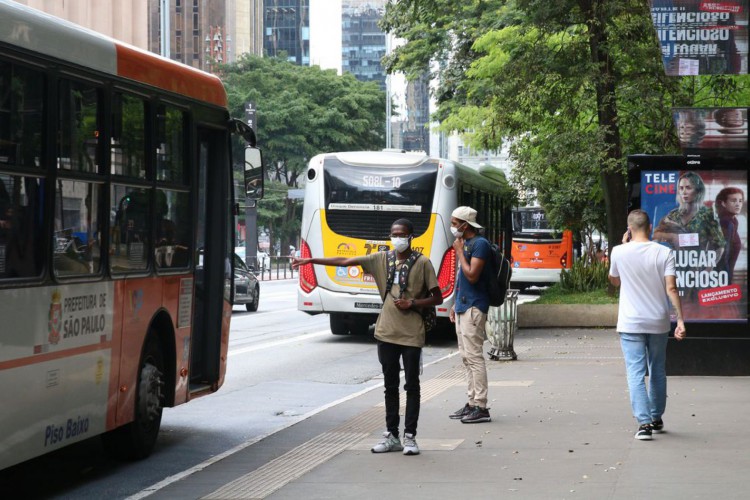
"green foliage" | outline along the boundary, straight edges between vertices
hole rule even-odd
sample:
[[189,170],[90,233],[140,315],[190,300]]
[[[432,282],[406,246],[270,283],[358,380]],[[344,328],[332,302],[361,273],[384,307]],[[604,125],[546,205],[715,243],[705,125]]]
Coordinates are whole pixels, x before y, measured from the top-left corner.
[[625,160],[630,153],[679,153],[671,112],[673,106],[748,105],[748,82],[741,77],[674,78],[665,76],[658,44],[651,21],[648,3],[641,0],[554,0],[470,0],[462,3],[451,0],[402,0],[388,3],[383,25],[407,40],[386,61],[389,68],[410,74],[433,63],[439,80],[436,118],[441,120],[443,130],[463,133],[472,147],[493,149],[510,140],[512,158],[516,163],[514,181],[520,190],[536,193],[554,226],[580,231],[605,228],[613,242],[624,232],[626,199]]
[[543,291],[541,296],[533,302],[536,304],[616,304],[618,301],[618,297],[609,295],[606,289],[598,289],[587,292],[572,292],[562,289],[558,283]]
[[[274,232],[272,241],[280,237],[284,246],[296,241],[299,230],[301,211],[295,202],[287,197],[287,189],[299,186],[299,177],[304,173],[308,160],[316,154],[333,151],[382,149],[385,144],[385,93],[373,82],[360,82],[350,74],[340,76],[333,70],[322,70],[317,66],[298,66],[280,58],[263,58],[247,54],[232,64],[220,67],[228,96],[230,111],[233,117],[243,118],[246,102],[255,102],[258,142],[271,183],[266,185],[265,198],[258,202],[258,225]],[[241,145],[236,143],[234,157],[241,158]]]
[[235,63],[221,67],[232,116],[243,118],[245,103],[252,101],[256,106],[258,142],[263,150],[265,163],[270,169],[271,177],[290,186],[296,186],[298,177],[305,169],[307,160],[319,153],[334,151],[379,149],[385,145],[385,94],[375,83],[358,81],[350,74],[339,76],[332,70],[322,70],[317,66],[299,66],[278,58],[263,58],[246,54]]
[[301,205],[298,200],[291,200],[288,196],[289,187],[283,182],[266,180],[264,188],[264,198],[257,205],[257,218],[259,227],[263,227],[267,230],[272,241],[280,240],[282,244],[281,250],[283,255],[289,243],[295,243],[300,232],[301,220]]
[[596,290],[606,289],[608,285],[608,274],[609,268],[608,264],[595,260],[587,263],[585,259],[576,259],[569,270],[562,270],[561,277],[559,285],[561,290],[565,292],[588,292]]

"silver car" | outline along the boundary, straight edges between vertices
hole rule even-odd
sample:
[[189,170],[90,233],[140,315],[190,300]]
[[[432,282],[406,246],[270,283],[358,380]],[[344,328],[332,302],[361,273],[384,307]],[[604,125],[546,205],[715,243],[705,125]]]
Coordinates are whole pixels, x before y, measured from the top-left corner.
[[236,254],[234,254],[235,290],[234,305],[245,305],[247,310],[251,312],[257,311],[259,303],[259,299],[260,289],[258,279],[241,258]]

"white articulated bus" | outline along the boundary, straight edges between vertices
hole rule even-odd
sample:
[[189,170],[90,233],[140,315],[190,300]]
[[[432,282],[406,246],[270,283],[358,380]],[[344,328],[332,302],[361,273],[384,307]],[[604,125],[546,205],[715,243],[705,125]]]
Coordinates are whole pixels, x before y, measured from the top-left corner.
[[[306,175],[306,184],[301,233],[301,257],[357,256],[390,249],[390,226],[398,218],[407,218],[415,225],[412,247],[430,258],[436,271],[444,302],[437,309],[439,324],[445,326],[453,300],[456,271],[456,258],[452,246],[453,238],[449,230],[451,213],[457,206],[468,205],[478,210],[478,222],[485,227],[485,236],[510,251],[510,215],[512,192],[501,170],[488,166],[475,169],[450,161],[413,153],[389,152],[341,152],[318,155],[310,161]],[[366,334],[383,304],[371,276],[363,273],[361,267],[330,267],[307,264],[299,269],[298,309],[310,314],[329,313],[332,334]]]

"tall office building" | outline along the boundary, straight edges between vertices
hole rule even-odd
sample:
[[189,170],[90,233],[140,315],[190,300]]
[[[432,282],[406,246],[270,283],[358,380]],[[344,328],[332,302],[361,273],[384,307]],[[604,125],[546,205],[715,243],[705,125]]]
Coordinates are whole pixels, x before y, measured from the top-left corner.
[[288,61],[300,65],[310,65],[310,34],[309,11],[309,0],[264,0],[264,55],[275,57],[285,54]]
[[402,148],[411,151],[423,151],[430,154],[430,132],[429,128],[430,120],[429,111],[430,107],[429,84],[429,75],[426,73],[417,79],[407,83],[406,94],[406,122],[403,133],[402,144]]
[[148,0],[133,0],[126,2],[119,0],[78,0],[65,2],[58,0],[15,0],[19,3],[69,21],[102,34],[146,50],[148,46],[148,31],[146,26],[147,6]]
[[[148,16],[149,50],[194,67],[207,71],[215,71],[218,64],[232,62],[243,53],[262,54],[262,0],[148,0]],[[170,33],[166,39],[162,35],[162,29]]]
[[359,81],[373,81],[379,84],[382,90],[386,91],[386,74],[381,62],[382,58],[386,55],[386,34],[380,28],[378,24],[384,13],[385,0],[344,0],[342,8],[342,71],[352,73]]
[[238,57],[245,53],[259,56],[263,56],[263,0],[227,0],[231,3],[229,11],[235,14],[230,16],[229,23],[230,33],[234,40],[234,49],[231,54],[229,61],[234,62],[234,57]]

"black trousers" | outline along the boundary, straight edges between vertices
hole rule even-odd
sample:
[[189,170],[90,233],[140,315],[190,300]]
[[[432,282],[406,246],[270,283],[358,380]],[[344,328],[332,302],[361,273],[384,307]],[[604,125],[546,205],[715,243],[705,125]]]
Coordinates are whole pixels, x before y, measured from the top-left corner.
[[382,367],[384,377],[386,421],[387,430],[397,437],[399,436],[399,425],[400,421],[399,410],[400,403],[399,398],[400,361],[402,358],[405,377],[406,404],[405,417],[405,433],[416,435],[420,408],[420,400],[421,396],[419,374],[422,348],[399,345],[378,341],[378,357]]

